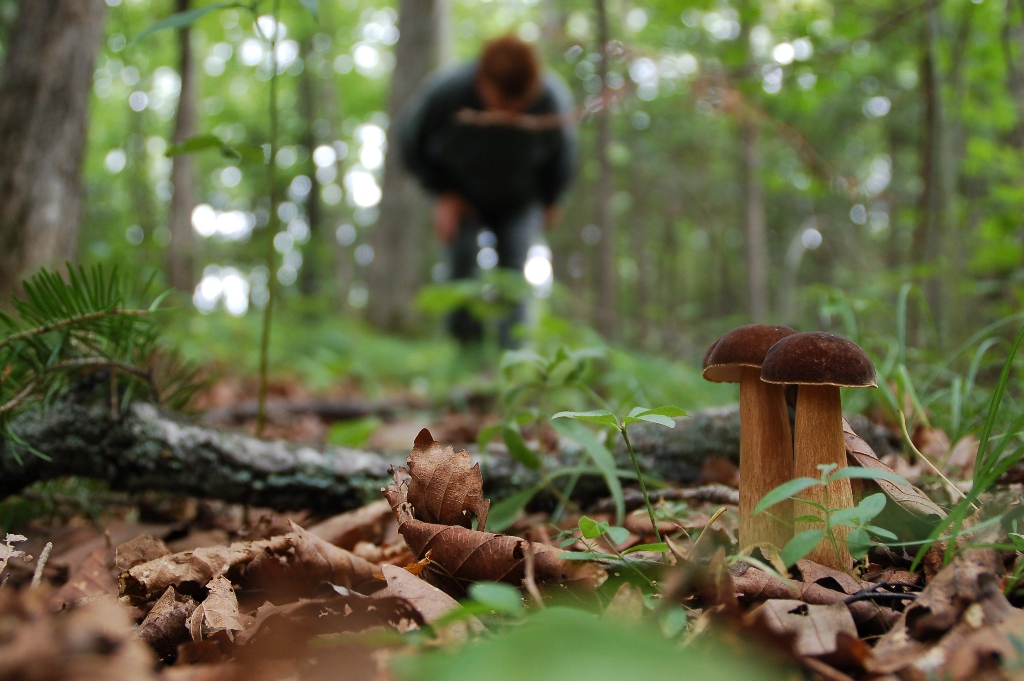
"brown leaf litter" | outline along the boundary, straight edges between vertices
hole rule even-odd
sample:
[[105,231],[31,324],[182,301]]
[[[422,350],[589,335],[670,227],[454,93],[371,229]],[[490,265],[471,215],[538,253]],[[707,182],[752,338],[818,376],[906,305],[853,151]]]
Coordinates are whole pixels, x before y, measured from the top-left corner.
[[330,544],[293,523],[291,533],[269,539],[203,548],[165,556],[133,567],[120,575],[120,594],[134,603],[146,603],[161,594],[169,587],[192,589],[205,586],[217,577],[226,576],[250,588],[260,588],[277,592],[310,593],[323,583],[328,582],[350,588],[370,582],[378,571],[377,566],[345,550]]
[[[408,460],[408,467],[393,469],[394,482],[383,491],[398,520],[400,533],[418,560],[431,551],[431,564],[424,572],[428,579],[450,594],[462,596],[469,583],[480,581],[502,581],[519,586],[525,576],[525,539],[469,529],[461,524],[468,517],[464,512],[469,504],[485,513],[490,502],[476,501],[476,490],[483,490],[478,466],[468,467],[468,452],[460,452],[451,463],[452,471],[448,471],[438,457],[439,446],[425,428],[417,438],[417,443]],[[560,559],[563,550],[543,545],[535,545],[535,580],[540,583],[548,582],[567,583],[594,591],[607,577],[605,571],[595,563]],[[459,524],[447,524],[422,521],[415,517],[419,510],[413,499],[432,505],[427,517],[451,519]],[[455,489],[451,491],[442,485],[450,479]],[[419,470],[422,474],[414,476],[411,470]]]

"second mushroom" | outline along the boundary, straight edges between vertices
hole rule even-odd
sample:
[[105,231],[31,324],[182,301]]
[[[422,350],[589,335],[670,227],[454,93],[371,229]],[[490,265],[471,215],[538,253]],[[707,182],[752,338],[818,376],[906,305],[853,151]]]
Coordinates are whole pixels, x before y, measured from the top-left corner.
[[[790,335],[777,342],[767,354],[762,365],[761,379],[767,383],[799,385],[794,426],[794,472],[796,477],[820,477],[820,465],[846,466],[846,454],[843,436],[843,422],[840,387],[876,387],[876,377],[874,365],[863,350],[850,340],[830,333],[811,332]],[[850,570],[852,560],[845,541],[848,528],[838,527],[834,530],[835,546],[825,537],[806,557],[812,561],[839,570]],[[813,487],[801,493],[800,497],[835,509],[852,508],[854,504],[850,479],[833,480],[827,487]],[[821,524],[797,523],[796,530],[821,529]]]

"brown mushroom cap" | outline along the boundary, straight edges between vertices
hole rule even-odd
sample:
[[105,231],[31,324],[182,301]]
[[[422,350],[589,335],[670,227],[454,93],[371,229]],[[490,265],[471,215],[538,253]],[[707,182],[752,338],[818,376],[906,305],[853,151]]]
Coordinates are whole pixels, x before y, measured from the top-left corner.
[[781,339],[797,333],[794,329],[784,326],[753,324],[736,328],[719,338],[709,349],[703,360],[703,376],[707,381],[736,383],[740,381],[741,367],[761,368],[767,352]]
[[791,335],[777,342],[767,354],[762,365],[761,380],[770,383],[817,385],[830,385],[842,387],[876,387],[876,374],[874,364],[859,345],[838,335],[822,332],[809,332]]

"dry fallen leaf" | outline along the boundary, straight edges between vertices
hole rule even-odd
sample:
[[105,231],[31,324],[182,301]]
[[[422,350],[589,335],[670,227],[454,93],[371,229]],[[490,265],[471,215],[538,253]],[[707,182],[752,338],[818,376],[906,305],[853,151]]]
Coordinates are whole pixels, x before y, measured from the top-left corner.
[[271,539],[198,549],[170,555],[131,568],[120,575],[120,594],[137,604],[149,601],[172,585],[181,591],[181,585],[188,583],[204,586],[217,577],[226,576],[244,585],[292,595],[310,594],[325,581],[352,588],[371,581],[374,573],[378,571],[376,566],[340,548],[334,546],[293,524],[292,532]]
[[14,548],[13,544],[28,541],[24,535],[7,534],[3,542],[0,542],[0,574],[5,570],[10,559],[15,558],[26,558],[26,552]]
[[[405,599],[419,612],[425,623],[432,623],[444,616],[462,607],[455,599],[422,579],[401,568],[390,565],[382,565],[383,576],[387,581],[387,587],[373,596],[377,598],[386,597],[396,597]],[[456,623],[451,628],[454,638],[466,638],[470,632],[479,633],[485,630],[483,624],[473,615],[464,620]]]
[[1020,633],[1024,628],[1024,613],[1011,605],[1000,591],[998,554],[992,550],[976,549],[962,553],[942,570],[907,610],[891,631],[879,640],[868,670],[880,674],[898,674],[903,678],[938,678],[956,681],[979,678],[1005,679],[1021,677],[996,673],[1020,668]]
[[368,542],[380,545],[385,540],[389,529],[394,527],[394,517],[387,500],[379,500],[357,509],[334,516],[308,528],[309,532],[334,545],[351,551],[359,542]]
[[119,572],[123,572],[136,566],[171,554],[171,552],[163,541],[147,533],[143,533],[131,540],[116,547],[114,564]]
[[205,637],[211,636],[223,631],[231,641],[235,638],[233,633],[244,629],[239,611],[238,602],[230,581],[221,575],[208,584],[209,594],[205,600],[197,606],[189,621],[189,628],[193,641],[201,641]]
[[[412,553],[419,560],[431,551],[431,563],[423,573],[432,583],[452,595],[462,596],[467,586],[475,581],[503,581],[519,586],[525,574],[525,540],[517,537],[472,530],[458,525],[446,525],[425,522],[414,518],[418,510],[410,502],[408,496],[412,481],[410,472],[404,466],[392,470],[394,482],[383,491],[391,505],[399,524],[399,531]],[[561,560],[562,550],[537,544],[535,559],[535,578],[538,583],[547,582],[573,583],[589,590],[596,589],[608,576],[597,563]],[[427,438],[421,432],[420,445]],[[475,468],[475,474],[479,480],[479,470]]]
[[483,499],[482,479],[478,464],[472,465],[470,454],[465,450],[455,452],[452,446],[444,447],[434,440],[429,431],[424,428],[417,436],[411,453],[407,460],[407,469],[410,475],[408,499],[423,522],[471,527],[473,515],[477,518],[478,529],[484,530],[490,502]]
[[[898,505],[917,519],[932,522],[946,517],[945,511],[913,485],[878,479],[880,480],[865,480],[861,483],[870,489],[876,486]],[[853,431],[848,422],[843,419],[844,437],[849,464],[893,473],[892,469],[882,463],[868,444]]]
[[[843,584],[836,580],[835,584],[838,588],[832,590],[830,580],[821,577],[828,577],[827,568],[816,566],[820,571],[805,568],[812,579],[819,579],[822,583],[794,581],[784,582],[772,575],[749,565],[736,564],[731,572],[739,601],[744,604],[750,604],[769,599],[798,600],[807,604],[826,605],[840,603],[848,597]],[[900,617],[900,613],[888,607],[881,607],[869,601],[859,601],[848,605],[855,621],[862,626],[869,624],[877,628],[888,629],[890,625]]]
[[799,655],[819,657],[835,653],[838,649],[837,636],[841,633],[857,638],[857,630],[852,617],[846,606],[840,603],[826,606],[822,605],[809,605],[797,600],[783,600],[773,599],[765,602],[751,613],[751,617],[758,618],[776,634],[795,634],[794,652]]
[[155,681],[156,677],[152,670],[154,657],[148,647],[133,636],[127,609],[113,601],[98,601],[70,611],[56,614],[50,612],[46,589],[26,589],[16,593],[13,589],[3,589],[0,596],[0,681],[54,680],[81,681]]
[[89,554],[75,573],[50,597],[50,607],[55,610],[60,610],[86,599],[118,593],[118,584],[111,571],[110,550],[104,547],[96,549]]
[[369,597],[349,592],[327,598],[304,600],[280,606],[267,602],[257,610],[255,617],[235,639],[236,645],[246,647],[245,657],[262,657],[294,656],[297,648],[315,636],[365,630],[377,626],[387,626],[397,629],[410,622],[420,626],[425,622],[419,613],[404,597]]
[[178,594],[173,587],[169,587],[158,600],[136,631],[138,638],[153,648],[160,657],[165,660],[174,657],[177,651],[177,645],[189,639],[189,621],[197,606],[190,596]]

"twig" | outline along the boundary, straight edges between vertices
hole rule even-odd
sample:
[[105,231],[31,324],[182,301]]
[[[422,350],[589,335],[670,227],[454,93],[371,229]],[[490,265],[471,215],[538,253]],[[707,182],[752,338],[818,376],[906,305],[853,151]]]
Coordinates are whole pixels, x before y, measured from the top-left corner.
[[526,589],[540,609],[546,608],[541,594],[537,586],[535,579],[535,558],[533,542],[526,539],[527,545],[524,558],[525,568],[525,573],[524,580]]
[[688,559],[692,562],[694,561],[696,554],[695,552],[697,547],[707,532],[713,524],[727,509],[723,506],[716,511],[711,517],[696,540],[691,546],[690,550],[688,553]]
[[114,309],[80,315],[49,324],[22,331],[8,336],[0,341],[0,349],[20,340],[34,336],[41,335],[81,323],[95,320],[114,315],[144,316],[150,313],[145,310],[130,310],[115,308]]
[[[899,413],[902,432],[908,444],[916,455],[923,461],[950,487],[963,499],[967,498],[965,494],[950,481],[914,444],[910,436],[907,428],[905,416],[901,409]],[[972,507],[977,511],[979,507],[970,501]]]
[[53,546],[52,542],[48,542],[43,549],[38,559],[30,586],[30,588],[36,589],[40,586],[44,568],[48,559]]

